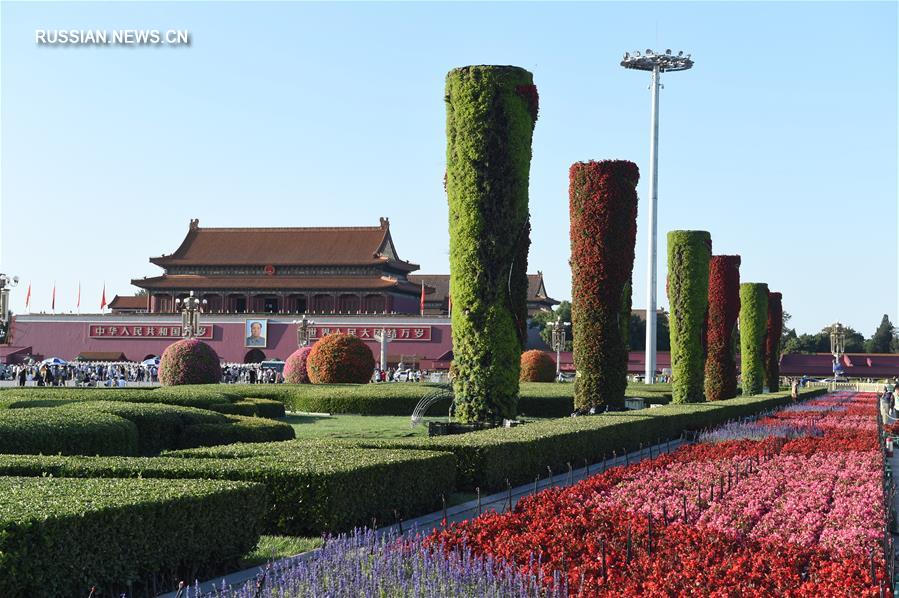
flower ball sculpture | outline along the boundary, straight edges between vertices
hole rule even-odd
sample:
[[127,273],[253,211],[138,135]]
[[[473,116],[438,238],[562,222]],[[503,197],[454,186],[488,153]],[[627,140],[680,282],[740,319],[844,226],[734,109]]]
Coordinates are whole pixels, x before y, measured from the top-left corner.
[[192,384],[213,384],[221,382],[221,373],[220,358],[209,345],[197,339],[192,339],[179,340],[166,348],[160,360],[158,376],[160,383],[165,386]]
[[310,382],[307,370],[307,359],[313,347],[307,346],[299,349],[293,353],[287,358],[284,369],[284,376],[286,383],[293,384],[306,384]]
[[521,362],[520,381],[525,382],[553,382],[555,378],[556,365],[555,361],[550,355],[543,351],[537,350],[531,350],[523,353],[521,357]]
[[374,355],[365,343],[357,337],[348,334],[334,333],[326,336],[315,343],[308,356],[306,367],[309,379],[314,384],[343,383],[369,383],[375,366]]

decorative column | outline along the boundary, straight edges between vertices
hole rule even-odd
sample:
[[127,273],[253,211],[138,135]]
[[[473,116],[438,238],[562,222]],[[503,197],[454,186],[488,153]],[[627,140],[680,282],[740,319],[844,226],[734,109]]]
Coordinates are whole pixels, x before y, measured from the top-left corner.
[[778,292],[769,292],[768,296],[765,350],[765,387],[771,392],[777,392],[779,388],[780,371],[779,370],[780,348],[783,326],[782,294]]
[[737,393],[736,363],[734,353],[734,334],[740,310],[740,291],[739,270],[741,259],[739,255],[718,255],[711,258],[709,270],[708,306],[708,352],[705,365],[705,380],[704,384],[706,400],[710,401],[733,398]]
[[538,112],[538,96],[531,72],[514,66],[480,66],[460,67],[449,72],[446,79],[447,137],[446,187],[449,209],[451,294],[453,303],[452,326],[454,361],[457,372],[454,381],[457,417],[463,422],[494,421],[517,416],[521,346],[519,335],[522,316],[521,299],[526,300],[526,246],[529,242],[528,186],[532,135]]
[[577,372],[574,390],[574,405],[578,411],[624,409],[628,356],[625,335],[628,328],[630,311],[630,282],[634,266],[636,234],[638,168],[633,162],[610,160],[599,162],[579,162],[570,167],[570,220],[574,361]]
[[768,306],[768,288],[766,283],[742,283],[740,287],[740,317],[741,373],[742,395],[749,396],[760,394],[763,390],[765,373],[764,368],[766,329]]
[[668,232],[668,278],[667,291],[671,313],[669,322],[673,381],[672,392],[674,403],[695,403],[704,401],[705,329],[708,304],[709,272],[712,245],[710,232],[677,230]]

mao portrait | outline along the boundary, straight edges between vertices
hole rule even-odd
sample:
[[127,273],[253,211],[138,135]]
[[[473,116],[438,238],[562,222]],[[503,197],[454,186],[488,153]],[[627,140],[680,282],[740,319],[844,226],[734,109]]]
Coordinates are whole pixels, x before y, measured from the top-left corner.
[[246,336],[245,343],[245,347],[257,347],[266,348],[267,343],[266,339],[267,333],[267,320],[246,320],[245,325],[245,330]]

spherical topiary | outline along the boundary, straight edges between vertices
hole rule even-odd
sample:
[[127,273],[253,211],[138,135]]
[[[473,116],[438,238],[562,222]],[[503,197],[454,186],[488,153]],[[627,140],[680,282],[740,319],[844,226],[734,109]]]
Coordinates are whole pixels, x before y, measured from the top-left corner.
[[221,382],[221,371],[220,358],[210,346],[195,338],[179,340],[166,348],[160,360],[158,375],[160,383],[165,386],[191,384],[212,384]]
[[289,356],[286,361],[283,373],[286,383],[293,384],[305,384],[310,382],[307,370],[307,360],[312,347],[307,346],[300,348]]
[[366,383],[370,381],[375,365],[374,357],[371,351],[363,341],[356,337],[348,334],[337,333],[325,336],[314,344],[307,358],[306,367],[310,382],[314,384],[341,383]]
[[525,351],[521,356],[521,364],[520,381],[527,382],[551,382],[555,380],[556,363],[554,359],[546,352],[538,350]]

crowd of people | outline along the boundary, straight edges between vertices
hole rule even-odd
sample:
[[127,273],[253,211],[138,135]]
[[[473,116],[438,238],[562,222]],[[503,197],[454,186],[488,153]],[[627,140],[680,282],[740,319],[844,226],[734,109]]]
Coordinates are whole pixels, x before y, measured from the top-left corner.
[[267,366],[259,364],[225,363],[222,366],[222,383],[231,384],[275,384],[284,382],[283,371],[283,365],[280,367]]
[[63,364],[43,363],[42,362],[7,366],[0,379],[12,381],[18,386],[64,386],[87,387],[97,386],[110,387],[123,387],[130,383],[144,383],[153,384],[158,383],[158,367],[154,364],[148,364],[133,362],[71,362]]

